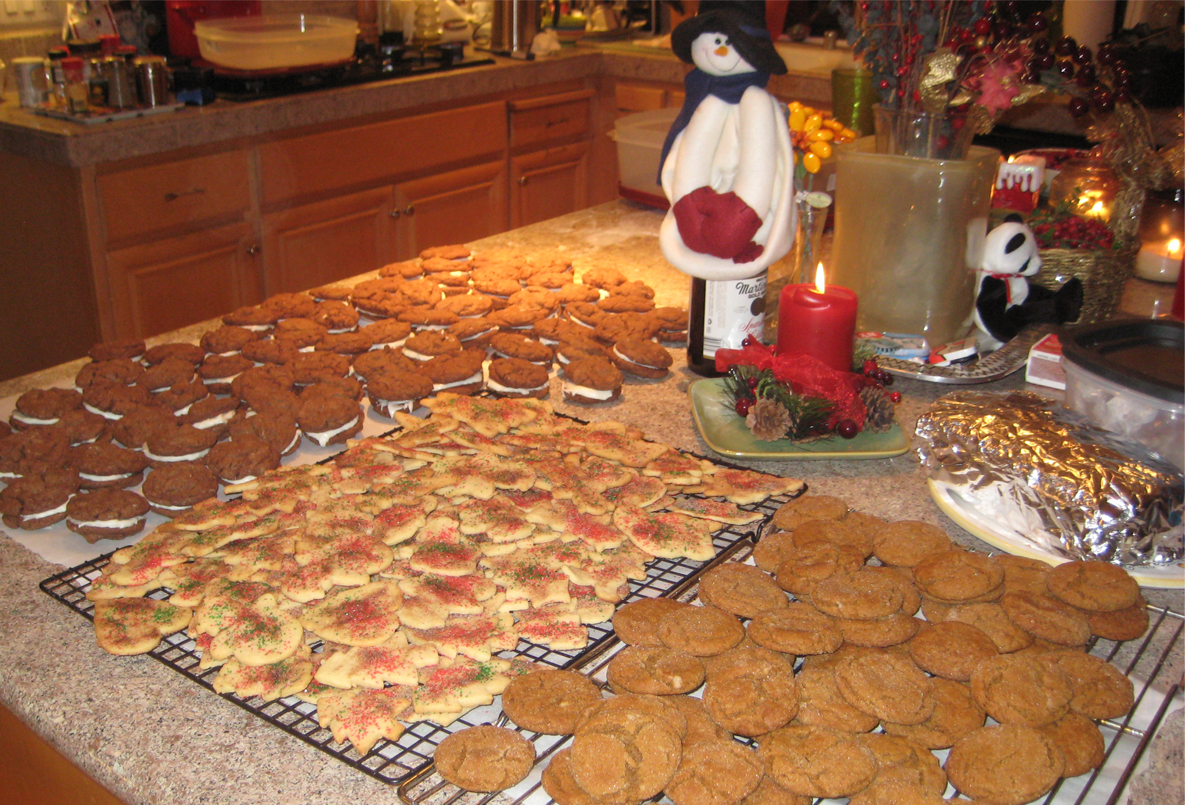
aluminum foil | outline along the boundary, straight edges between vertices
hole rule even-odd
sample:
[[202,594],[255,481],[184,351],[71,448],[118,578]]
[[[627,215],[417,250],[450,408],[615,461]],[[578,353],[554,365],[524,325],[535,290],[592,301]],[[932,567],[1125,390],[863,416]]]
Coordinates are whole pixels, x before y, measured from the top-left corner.
[[1175,469],[1135,443],[1089,424],[1082,417],[1041,396],[1027,392],[998,393],[961,390],[938,399],[918,421],[916,449],[925,472],[1004,530],[1011,530],[1037,547],[1074,559],[1098,559],[1132,566],[1165,565],[1185,558],[1182,536],[1182,512],[1185,484]]

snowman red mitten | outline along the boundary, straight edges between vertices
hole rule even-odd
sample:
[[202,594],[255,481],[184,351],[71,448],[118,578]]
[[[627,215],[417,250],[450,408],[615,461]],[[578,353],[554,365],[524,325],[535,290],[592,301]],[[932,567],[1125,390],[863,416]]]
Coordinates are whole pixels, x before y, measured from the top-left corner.
[[687,247],[696,252],[708,254],[721,259],[731,259],[738,263],[750,262],[761,254],[763,248],[751,240],[763,223],[757,213],[734,192],[720,193],[705,185],[692,191],[678,200],[672,208],[680,236]]

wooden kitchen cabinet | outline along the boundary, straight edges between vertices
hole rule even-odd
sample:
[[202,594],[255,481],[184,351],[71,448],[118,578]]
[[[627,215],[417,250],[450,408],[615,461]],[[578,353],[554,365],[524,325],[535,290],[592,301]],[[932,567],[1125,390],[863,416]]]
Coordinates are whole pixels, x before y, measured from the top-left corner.
[[370,190],[294,207],[262,216],[262,254],[265,296],[283,292],[297,292],[369,271],[394,260],[397,218],[393,187],[386,185]]
[[587,143],[575,143],[516,156],[511,159],[511,216],[510,227],[514,229],[582,209],[587,206],[588,162],[589,148]]
[[507,165],[504,159],[467,168],[432,175],[398,184],[394,190],[394,214],[397,218],[395,260],[412,259],[428,246],[467,242],[500,233],[508,229],[507,194]]
[[671,85],[660,83],[617,80],[614,86],[614,97],[617,117],[647,111],[671,107],[682,107],[685,95],[682,85]]
[[256,303],[261,300],[257,277],[257,238],[253,229],[243,222],[199,231],[177,237],[155,240],[106,253],[107,274],[115,328],[111,338],[143,338],[213,318],[241,306]]

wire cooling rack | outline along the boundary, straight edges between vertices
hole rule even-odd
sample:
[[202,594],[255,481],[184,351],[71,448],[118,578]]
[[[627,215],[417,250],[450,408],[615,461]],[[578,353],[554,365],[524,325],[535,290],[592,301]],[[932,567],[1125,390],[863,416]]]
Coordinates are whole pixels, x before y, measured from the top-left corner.
[[[291,696],[268,703],[257,697],[246,699],[230,693],[224,697],[251,713],[346,764],[384,782],[395,785],[431,761],[436,746],[451,733],[465,727],[489,722],[500,714],[498,706],[476,708],[445,728],[430,722],[415,722],[396,742],[382,740],[363,757],[349,743],[335,743],[331,732],[318,724],[316,706]],[[667,596],[684,588],[699,572],[731,555],[736,545],[751,542],[759,523],[747,526],[728,526],[712,535],[717,557],[709,562],[658,558],[648,563],[646,580],[630,580],[630,593],[623,603],[643,598]],[[93,605],[85,594],[111,558],[109,553],[48,578],[39,585],[42,591],[93,622]],[[516,657],[555,668],[565,668],[600,654],[615,641],[611,623],[588,625],[589,643],[582,651],[559,651],[523,640],[513,651],[499,654],[504,658]],[[182,632],[164,638],[149,655],[213,693],[213,682],[219,668],[202,668],[195,641]],[[775,510],[796,495],[773,497],[761,503],[740,508],[761,513],[766,522]],[[165,600],[172,592],[166,588],[152,592],[148,597]],[[733,466],[717,461],[718,466]]]
[[[1168,659],[1181,642],[1185,616],[1170,610],[1149,606],[1150,626],[1143,639],[1121,643],[1093,638],[1086,650],[1114,664],[1133,680],[1136,696],[1134,705],[1125,719],[1097,721],[1106,744],[1103,764],[1091,774],[1062,780],[1038,802],[1044,805],[1117,805],[1152,739],[1174,700],[1180,706],[1181,679],[1168,680]],[[534,745],[538,762],[526,779],[510,790],[496,794],[471,793],[443,780],[429,761],[400,784],[398,794],[405,805],[556,805],[542,787],[541,775],[551,756],[570,742],[570,736],[543,735],[516,727],[495,707],[485,709],[475,723],[491,723],[519,730]],[[586,674],[607,691],[607,666],[623,645],[612,633],[573,661],[569,667]],[[669,590],[668,597],[691,602],[695,597],[705,567]],[[746,561],[755,542],[746,540],[734,543],[710,563],[711,567],[726,561]],[[755,746],[760,740],[734,737],[745,746]],[[842,803],[848,800],[816,799],[816,805]],[[954,797],[958,791],[948,784],[944,797]],[[949,750],[934,752],[943,764]],[[755,534],[755,538],[764,533],[768,518]]]

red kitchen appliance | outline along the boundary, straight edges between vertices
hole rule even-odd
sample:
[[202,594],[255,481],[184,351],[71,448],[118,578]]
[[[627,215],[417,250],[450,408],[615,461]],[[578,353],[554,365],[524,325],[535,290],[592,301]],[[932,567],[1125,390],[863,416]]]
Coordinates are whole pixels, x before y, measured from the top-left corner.
[[200,57],[199,47],[194,31],[195,22],[208,19],[251,16],[260,16],[262,0],[166,0],[166,21],[168,41],[170,55],[196,59]]

